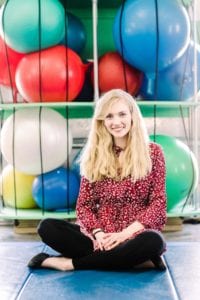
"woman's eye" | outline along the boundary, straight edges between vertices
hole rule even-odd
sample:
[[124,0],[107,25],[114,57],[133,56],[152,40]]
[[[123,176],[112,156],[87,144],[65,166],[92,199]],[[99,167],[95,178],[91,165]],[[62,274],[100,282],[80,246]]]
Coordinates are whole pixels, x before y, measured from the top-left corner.
[[111,113],[110,115],[109,113],[106,117],[106,119],[111,119],[112,117]]
[[126,113],[121,113],[118,115],[122,117],[126,116]]

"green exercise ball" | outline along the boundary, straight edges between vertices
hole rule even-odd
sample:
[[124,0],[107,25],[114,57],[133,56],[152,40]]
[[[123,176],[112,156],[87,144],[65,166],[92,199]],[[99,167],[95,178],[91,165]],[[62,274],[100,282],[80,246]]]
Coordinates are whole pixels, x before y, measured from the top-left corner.
[[9,0],[1,7],[0,22],[0,29],[2,38],[5,39],[6,44],[18,52],[23,53],[27,53],[50,47],[59,43],[64,36],[65,22],[65,15],[64,8],[59,0],[43,0],[39,1],[35,0],[30,0],[26,1],[22,0]]
[[183,206],[186,200],[189,196],[195,189],[198,183],[198,164],[196,159],[194,155],[187,145],[180,140],[174,137],[166,135],[151,135],[150,139],[161,145],[164,152],[165,159],[166,163],[166,182],[167,204],[167,211],[169,212],[173,210]]

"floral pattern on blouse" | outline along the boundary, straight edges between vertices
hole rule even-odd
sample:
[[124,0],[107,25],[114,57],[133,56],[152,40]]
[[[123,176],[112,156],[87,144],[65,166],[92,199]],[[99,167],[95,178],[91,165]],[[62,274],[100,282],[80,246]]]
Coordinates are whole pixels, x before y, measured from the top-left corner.
[[[92,235],[92,231],[97,228],[101,228],[105,232],[120,232],[136,220],[143,224],[146,229],[154,229],[160,231],[166,223],[166,202],[165,179],[165,162],[163,152],[161,148],[158,144],[152,142],[149,144],[150,148],[150,154],[152,161],[152,171],[144,178],[134,183],[129,176],[120,181],[109,178],[91,183],[89,180],[82,176],[79,195],[76,208],[77,214],[77,222],[80,226],[82,232],[88,236],[94,241]],[[115,152],[119,154],[120,150],[115,148]]]

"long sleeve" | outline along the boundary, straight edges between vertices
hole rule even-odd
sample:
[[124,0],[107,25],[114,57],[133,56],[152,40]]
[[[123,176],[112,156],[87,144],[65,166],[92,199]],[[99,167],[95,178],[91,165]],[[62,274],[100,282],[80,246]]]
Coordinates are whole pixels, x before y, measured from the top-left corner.
[[147,228],[155,229],[160,231],[164,226],[166,222],[166,202],[165,179],[165,161],[163,153],[160,147],[157,144],[155,148],[154,148],[152,172],[152,182],[148,201],[146,210],[145,210],[140,214],[138,214],[137,219],[140,222]]
[[88,233],[91,233],[93,229],[102,227],[97,217],[97,200],[94,199],[92,184],[84,177],[82,177],[81,182],[79,194],[77,202],[76,210],[78,222],[82,228],[83,227]]

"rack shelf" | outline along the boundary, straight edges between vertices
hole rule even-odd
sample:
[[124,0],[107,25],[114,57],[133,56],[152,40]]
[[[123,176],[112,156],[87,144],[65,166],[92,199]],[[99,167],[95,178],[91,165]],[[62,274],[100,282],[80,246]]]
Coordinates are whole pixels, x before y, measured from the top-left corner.
[[[40,209],[17,209],[5,207],[5,208],[1,209],[0,214],[0,219],[9,219],[26,220],[30,219],[35,220],[40,220],[46,218],[70,219],[76,219],[76,214],[74,210],[68,211],[69,210],[57,211],[50,211],[52,212],[47,211],[43,211]],[[179,216],[180,217],[199,216],[199,210],[195,210],[191,207],[192,208],[188,208],[183,211],[181,211],[180,207],[179,209],[175,209],[171,212],[168,212],[167,215],[168,218],[175,217]]]
[[73,210],[67,211],[69,210],[57,211],[50,211],[52,212],[47,211],[43,211],[40,209],[18,209],[6,207],[5,207],[0,210],[0,219],[14,219],[25,220],[27,219],[38,220],[46,218],[50,218],[69,219],[74,219],[76,218],[75,211]]
[[[56,110],[66,117],[74,119],[75,118],[91,118],[93,113],[95,102],[64,102],[44,103],[30,103],[0,104],[0,118],[6,118],[16,110],[24,108],[46,107],[51,108]],[[188,117],[190,108],[200,106],[200,102],[194,103],[196,102],[188,101],[189,102],[181,101],[137,101],[138,104],[144,117],[178,117],[183,116]]]

